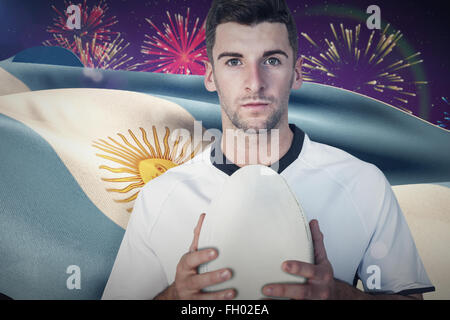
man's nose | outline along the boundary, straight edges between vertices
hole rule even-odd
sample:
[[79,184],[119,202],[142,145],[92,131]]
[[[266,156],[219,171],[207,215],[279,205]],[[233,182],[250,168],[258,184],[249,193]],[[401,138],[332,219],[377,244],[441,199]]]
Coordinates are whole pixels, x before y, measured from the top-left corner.
[[252,65],[247,65],[246,76],[246,82],[245,86],[247,91],[256,93],[259,92],[265,88],[265,83],[264,72],[259,64],[250,64]]

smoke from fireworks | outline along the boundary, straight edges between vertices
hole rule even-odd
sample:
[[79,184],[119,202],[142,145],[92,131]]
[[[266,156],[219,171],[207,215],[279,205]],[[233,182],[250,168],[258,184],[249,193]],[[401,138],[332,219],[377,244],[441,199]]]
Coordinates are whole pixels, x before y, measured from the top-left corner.
[[391,98],[400,103],[398,107],[410,113],[412,112],[404,107],[408,102],[408,97],[415,97],[416,93],[407,91],[415,91],[415,85],[427,84],[427,81],[407,81],[397,72],[422,62],[424,60],[414,60],[419,56],[420,51],[400,60],[396,60],[390,56],[402,35],[400,31],[387,35],[389,23],[382,32],[377,31],[379,39],[376,44],[376,30],[372,31],[367,43],[362,43],[360,35],[361,31],[360,24],[353,29],[344,29],[344,25],[340,23],[340,30],[336,30],[333,24],[330,24],[333,40],[324,39],[326,46],[326,50],[322,49],[314,40],[305,33],[300,34],[320,52],[318,56],[303,56],[305,69],[304,76],[305,81],[315,81],[340,87],[357,92],[368,94],[381,100],[385,100]]
[[203,75],[205,72],[204,62],[208,60],[206,51],[205,40],[205,21],[200,27],[199,22],[199,18],[195,19],[194,25],[190,32],[188,29],[189,19],[189,9],[188,7],[186,18],[178,14],[174,15],[173,21],[168,11],[167,13],[169,23],[163,23],[165,32],[163,32],[149,19],[146,20],[156,32],[157,36],[151,36],[145,34],[146,39],[143,43],[141,53],[153,57],[138,65],[143,66],[142,71],[147,71],[178,74],[186,74]]

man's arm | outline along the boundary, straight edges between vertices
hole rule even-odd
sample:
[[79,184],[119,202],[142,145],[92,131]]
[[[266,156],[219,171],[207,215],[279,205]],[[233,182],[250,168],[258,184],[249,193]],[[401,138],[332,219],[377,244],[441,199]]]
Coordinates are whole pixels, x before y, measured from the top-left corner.
[[143,189],[139,194],[135,202],[133,213],[130,217],[126,231],[118,252],[110,275],[103,294],[102,299],[112,300],[113,299],[151,299],[159,292],[165,288],[168,284],[163,267],[156,254],[150,247],[148,242],[149,236],[148,231],[151,227],[152,211],[149,205],[154,199],[149,197],[149,193],[145,194]]
[[366,293],[352,286],[347,283],[337,279],[334,279],[335,295],[338,297],[335,299],[356,300],[423,300],[423,295],[421,294],[402,295],[394,294],[374,294]]

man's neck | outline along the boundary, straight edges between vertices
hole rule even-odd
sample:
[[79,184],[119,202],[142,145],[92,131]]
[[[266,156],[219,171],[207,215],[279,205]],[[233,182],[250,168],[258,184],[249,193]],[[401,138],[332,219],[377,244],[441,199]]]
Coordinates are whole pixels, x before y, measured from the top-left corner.
[[221,146],[222,151],[226,158],[230,160],[235,164],[240,167],[252,164],[260,164],[269,166],[278,161],[288,152],[293,140],[293,133],[289,127],[288,122],[286,124],[268,131],[261,131],[257,133],[250,133],[234,128],[225,128],[223,131]]

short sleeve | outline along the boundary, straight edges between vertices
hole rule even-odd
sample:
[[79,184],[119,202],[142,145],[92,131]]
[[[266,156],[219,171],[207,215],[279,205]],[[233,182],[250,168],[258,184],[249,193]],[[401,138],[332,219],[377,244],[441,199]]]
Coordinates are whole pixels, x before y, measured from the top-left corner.
[[108,300],[117,299],[152,299],[169,285],[166,276],[158,258],[152,249],[149,245],[149,240],[150,222],[152,214],[149,210],[148,201],[150,200],[144,192],[146,188],[142,188],[137,198],[125,233],[109,278],[103,294],[102,299]]
[[381,195],[379,210],[380,210],[376,223],[367,248],[358,269],[358,276],[361,280],[365,291],[371,293],[399,294],[406,295],[417,293],[422,293],[436,291],[429,279],[416,247],[405,218],[389,183],[381,172],[384,183],[384,191],[373,193]]

